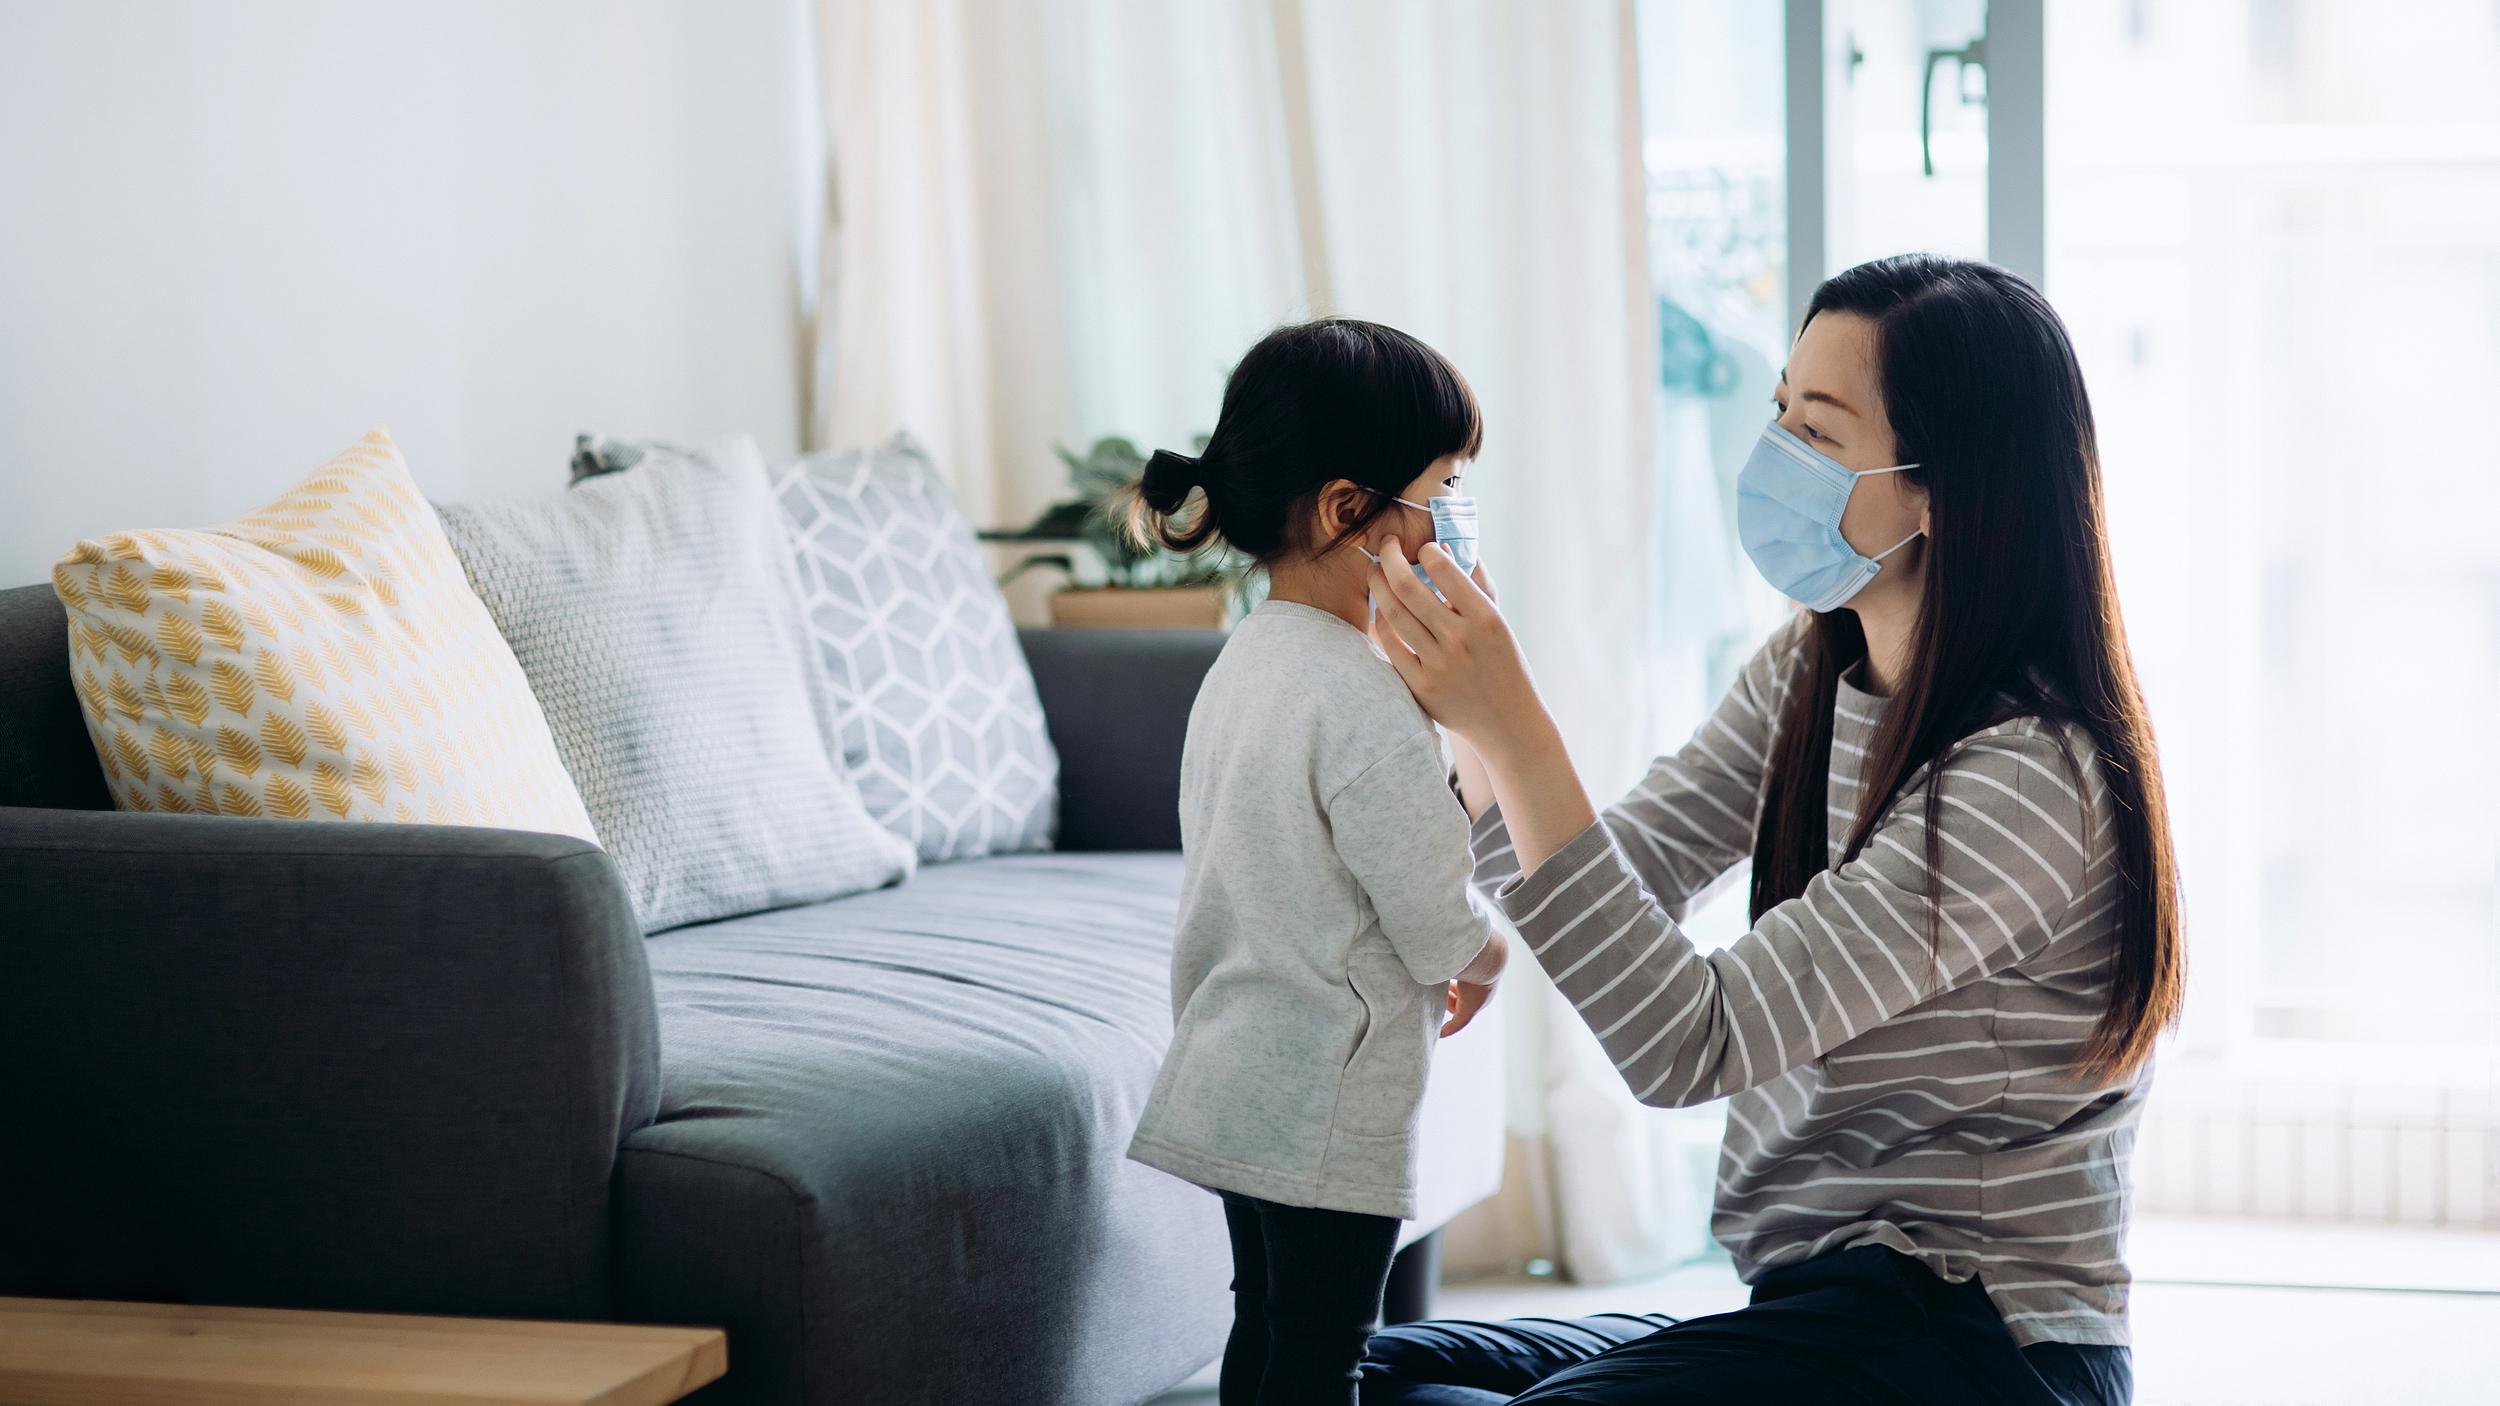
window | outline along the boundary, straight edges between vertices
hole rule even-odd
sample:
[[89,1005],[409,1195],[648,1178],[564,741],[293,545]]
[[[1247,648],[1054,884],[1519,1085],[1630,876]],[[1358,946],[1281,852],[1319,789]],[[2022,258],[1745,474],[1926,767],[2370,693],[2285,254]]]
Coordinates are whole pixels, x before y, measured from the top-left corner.
[[[1906,248],[1990,257],[2042,280],[2072,329],[2095,399],[2120,591],[2164,752],[2193,951],[2190,1021],[2166,1062],[2139,1170],[2151,1205],[2500,1223],[2500,728],[2500,459],[2480,424],[2500,377],[2500,6],[2477,0],[2390,7],[2351,0],[1640,0],[1651,241],[1663,335],[1659,484],[1666,662],[1688,729],[1785,610],[1746,566],[1732,530],[1733,486],[1805,294],[1830,271]],[[1693,924],[1705,944],[1743,931],[1741,895],[1729,894]]]
[[2500,457],[2479,429],[2500,378],[2500,9],[2478,0],[2391,7],[2352,0],[2256,0],[2243,4],[2054,0],[2049,6],[2048,290],[2071,325],[2096,402],[2121,593],[2164,751],[2195,955],[2188,1028],[2146,1138],[2152,1198],[2187,1207],[2500,1223],[2490,1093],[2500,1054],[2500,741],[2490,724],[2500,685]]
[[2500,736],[2488,724],[2500,682],[2500,458],[2474,425],[2500,378],[2500,27],[2500,10],[2480,2],[2391,8],[2343,0],[2216,5],[2136,3],[2052,6],[2051,285],[2075,333],[2098,404],[2124,595],[2171,768],[2200,947],[2227,954],[2231,992],[2199,991],[2236,1025],[2211,1037],[2492,1048],[2500,1033]]

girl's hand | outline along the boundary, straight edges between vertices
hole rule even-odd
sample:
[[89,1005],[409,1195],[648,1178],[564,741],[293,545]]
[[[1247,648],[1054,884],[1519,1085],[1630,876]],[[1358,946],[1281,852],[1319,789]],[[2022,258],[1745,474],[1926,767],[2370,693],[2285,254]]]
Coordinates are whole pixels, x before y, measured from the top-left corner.
[[1448,986],[1446,1010],[1450,1018],[1439,1032],[1440,1038],[1446,1038],[1465,1028],[1488,1000],[1495,988],[1490,984],[1483,985],[1453,980]]

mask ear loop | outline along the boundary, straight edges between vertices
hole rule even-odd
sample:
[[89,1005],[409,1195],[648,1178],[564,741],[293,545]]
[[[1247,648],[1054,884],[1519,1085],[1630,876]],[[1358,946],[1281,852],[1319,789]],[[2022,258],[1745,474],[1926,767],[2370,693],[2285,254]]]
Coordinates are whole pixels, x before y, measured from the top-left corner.
[[[1381,490],[1371,488],[1366,485],[1357,484],[1353,485],[1383,497],[1389,497],[1393,502],[1414,508],[1430,516],[1431,510],[1423,505],[1417,504],[1402,497],[1389,494]],[[1375,565],[1380,563],[1378,556],[1361,547],[1359,543],[1355,543],[1357,550]]]
[[[1915,531],[1870,560],[1879,564],[1902,547],[1924,534],[1919,531]],[[1920,467],[1919,463],[1911,463],[1864,471],[1859,476],[1897,472]]]
[[[1423,504],[1418,504],[1401,496],[1390,494],[1383,490],[1375,489],[1365,485],[1356,484],[1355,486],[1378,496],[1390,498],[1393,502],[1405,505],[1430,514],[1431,509]],[[1917,467],[1913,465],[1904,467]]]

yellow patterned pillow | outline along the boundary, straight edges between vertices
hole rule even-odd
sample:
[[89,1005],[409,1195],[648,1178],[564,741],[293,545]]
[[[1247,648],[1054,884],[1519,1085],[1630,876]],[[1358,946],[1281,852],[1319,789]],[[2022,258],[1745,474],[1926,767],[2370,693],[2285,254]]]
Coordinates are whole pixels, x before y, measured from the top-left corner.
[[471,825],[597,837],[517,661],[468,583],[431,507],[416,490],[389,435],[378,429],[264,507],[204,530],[134,530],[80,543],[54,567],[54,588],[68,609],[73,681],[116,803],[124,810]]

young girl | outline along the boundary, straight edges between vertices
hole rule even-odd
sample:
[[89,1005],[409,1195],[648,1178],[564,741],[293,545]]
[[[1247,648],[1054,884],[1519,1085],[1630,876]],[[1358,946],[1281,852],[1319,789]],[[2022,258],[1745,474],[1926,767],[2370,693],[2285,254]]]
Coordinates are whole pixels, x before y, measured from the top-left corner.
[[1456,523],[1461,473],[1481,443],[1479,409],[1457,370],[1418,340],[1378,324],[1333,318],[1272,332],[1232,372],[1215,432],[1198,459],[1158,451],[1132,490],[1138,529],[1178,551],[1224,541],[1269,571],[1270,597],[1237,627],[1205,681],[1191,714],[1182,768],[1181,815],[1186,874],[1174,954],[1175,1034],[1129,1155],[1222,1195],[1234,1254],[1236,1317],[1222,1365],[1222,1406],[1353,1402],[1357,1368],[1376,1323],[1401,1219],[1415,1214],[1413,1129],[1434,1041],[1468,1022],[1504,965],[1507,947],[1469,897],[1468,821],[1448,781],[1439,734],[1370,638],[1365,576],[1385,538],[1432,542],[1435,518]]

